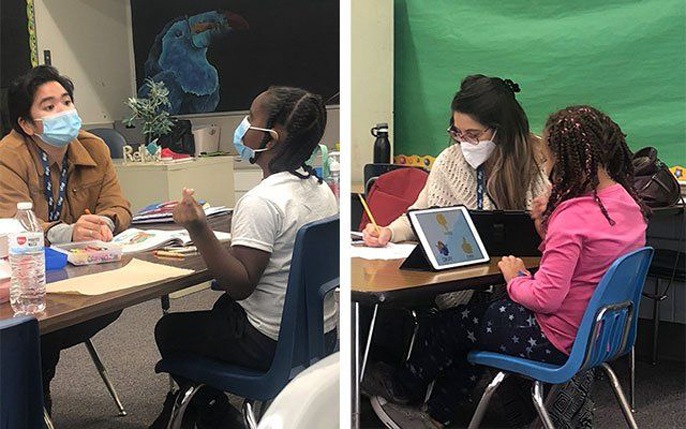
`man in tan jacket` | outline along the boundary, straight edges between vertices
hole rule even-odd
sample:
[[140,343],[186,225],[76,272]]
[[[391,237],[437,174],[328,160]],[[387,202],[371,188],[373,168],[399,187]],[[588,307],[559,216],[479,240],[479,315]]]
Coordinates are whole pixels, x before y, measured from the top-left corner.
[[[17,203],[31,201],[37,217],[42,220],[47,244],[94,240],[110,241],[114,235],[128,228],[131,221],[130,205],[122,194],[108,148],[101,139],[80,129],[81,120],[73,104],[73,83],[51,66],[38,66],[13,82],[8,93],[8,110],[13,131],[0,141],[0,219],[15,216]],[[51,410],[49,384],[54,375],[61,350],[85,341],[118,318],[121,311],[41,336],[41,349],[46,409]]]

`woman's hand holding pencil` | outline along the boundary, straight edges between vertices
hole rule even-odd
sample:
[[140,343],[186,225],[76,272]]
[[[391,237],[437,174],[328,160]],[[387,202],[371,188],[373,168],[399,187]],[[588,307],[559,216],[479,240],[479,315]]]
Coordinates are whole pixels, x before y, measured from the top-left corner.
[[371,222],[367,224],[363,232],[363,239],[367,247],[384,247],[391,241],[392,233],[390,229],[386,227],[379,227],[376,222],[364,198],[359,194],[360,200],[367,215]]

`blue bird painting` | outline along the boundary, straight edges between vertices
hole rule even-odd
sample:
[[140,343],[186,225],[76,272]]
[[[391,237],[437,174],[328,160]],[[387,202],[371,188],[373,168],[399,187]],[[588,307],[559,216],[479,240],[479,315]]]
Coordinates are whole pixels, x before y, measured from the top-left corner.
[[[170,21],[156,37],[145,64],[145,77],[158,82],[163,81],[169,92],[169,99],[171,106],[167,109],[171,115],[213,112],[220,101],[219,86],[219,76],[216,68],[208,62],[207,51],[210,45],[217,40],[236,31],[249,30],[248,22],[240,15],[227,11],[210,11],[196,15],[180,17]],[[138,91],[138,97],[142,98],[147,97],[149,89],[147,85],[143,85]]]

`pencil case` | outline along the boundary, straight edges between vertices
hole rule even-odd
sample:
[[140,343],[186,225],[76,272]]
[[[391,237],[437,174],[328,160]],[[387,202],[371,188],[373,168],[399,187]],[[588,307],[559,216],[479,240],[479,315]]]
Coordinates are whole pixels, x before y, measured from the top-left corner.
[[121,246],[115,244],[98,241],[81,242],[57,245],[51,247],[66,254],[69,263],[78,266],[98,264],[119,261],[122,257],[122,250]]

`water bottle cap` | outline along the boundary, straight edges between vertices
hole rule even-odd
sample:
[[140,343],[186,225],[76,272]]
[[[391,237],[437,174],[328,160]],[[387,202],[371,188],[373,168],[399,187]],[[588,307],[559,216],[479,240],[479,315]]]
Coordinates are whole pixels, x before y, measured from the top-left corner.
[[32,208],[32,202],[20,202],[18,203],[17,204],[17,209],[20,210],[31,210]]

